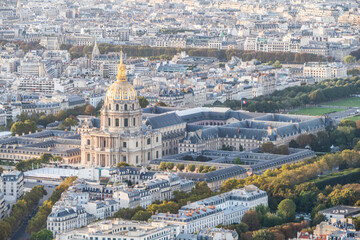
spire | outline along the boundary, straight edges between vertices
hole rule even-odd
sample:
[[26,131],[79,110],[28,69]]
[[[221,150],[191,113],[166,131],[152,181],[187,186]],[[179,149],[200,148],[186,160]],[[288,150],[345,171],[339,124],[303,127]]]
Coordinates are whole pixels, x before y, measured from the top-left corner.
[[121,48],[120,64],[119,62],[118,68],[117,77],[116,75],[117,81],[126,81],[126,68],[123,62],[123,52]]
[[101,55],[100,54],[100,52],[97,44],[97,40],[95,38],[95,42],[92,53],[92,57],[97,56]]

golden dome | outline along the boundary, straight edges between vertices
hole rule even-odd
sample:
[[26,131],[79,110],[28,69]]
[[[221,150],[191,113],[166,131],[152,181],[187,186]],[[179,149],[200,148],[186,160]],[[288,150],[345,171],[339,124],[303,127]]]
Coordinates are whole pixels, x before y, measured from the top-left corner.
[[123,58],[122,57],[123,53],[121,49],[121,54],[120,63],[118,66],[118,72],[116,77],[117,79],[109,88],[107,91],[105,101],[109,101],[136,100],[137,98],[137,94],[135,89],[128,81],[127,83],[126,74],[126,68],[123,62]]

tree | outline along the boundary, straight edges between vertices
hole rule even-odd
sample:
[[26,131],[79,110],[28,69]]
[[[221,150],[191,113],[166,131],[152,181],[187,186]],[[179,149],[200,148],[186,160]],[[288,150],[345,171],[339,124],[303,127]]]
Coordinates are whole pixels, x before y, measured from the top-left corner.
[[25,122],[22,122],[20,121],[13,124],[10,131],[11,131],[13,135],[17,134],[20,135],[25,134],[29,134],[29,132],[33,133],[34,132],[38,129],[35,122],[29,120],[25,120]]
[[289,155],[290,153],[290,152],[287,146],[285,145],[281,145],[275,149],[275,153],[278,154],[285,155]]
[[138,96],[139,103],[142,109],[143,108],[144,108],[148,106],[149,104],[148,100],[144,97],[142,96]]
[[65,120],[66,116],[67,118],[67,114],[64,110],[60,110],[59,112],[55,114],[55,117],[57,121],[60,121]]
[[168,105],[161,101],[160,101],[156,103],[156,106],[165,106],[163,107],[167,106],[168,106]]
[[318,89],[313,92],[309,94],[310,100],[315,103],[317,103],[322,102],[326,100],[326,98],[321,89]]
[[269,230],[263,229],[265,230],[260,230],[255,232],[252,237],[251,240],[273,240],[274,238],[274,237],[271,232],[267,231]]
[[185,167],[184,168],[184,164],[180,163],[176,165],[177,170],[179,171],[183,171]]
[[44,229],[38,232],[39,233],[33,234],[35,235],[31,237],[31,240],[52,240],[53,238],[53,234],[50,230]]
[[42,154],[40,157],[40,161],[43,163],[49,163],[52,158],[53,158],[52,154],[46,153]]
[[186,169],[191,172],[194,172],[196,167],[195,166],[194,164],[190,164],[186,166]]
[[355,63],[356,61],[356,57],[355,57],[351,55],[348,55],[344,57],[344,62],[348,64]]
[[78,123],[79,122],[75,119],[68,117],[70,118],[66,118],[63,123],[62,123],[64,127],[68,128],[72,126],[76,126]]
[[127,163],[125,162],[119,162],[117,165],[118,168],[125,167],[131,166]]
[[241,157],[237,157],[234,161],[234,164],[239,164],[239,165],[243,164],[240,158]]
[[148,211],[145,211],[141,210],[137,212],[136,212],[134,216],[130,219],[132,220],[139,221],[147,221],[152,215],[152,213]]
[[275,145],[271,142],[266,142],[262,144],[261,148],[261,152],[264,153],[274,153],[275,149]]
[[313,220],[312,221],[312,225],[315,226],[320,223],[324,221],[326,221],[326,217],[321,213],[316,213]]
[[172,170],[174,167],[174,163],[172,162],[168,162],[166,163],[166,167],[168,170]]
[[164,171],[167,169],[166,162],[161,162],[159,166],[160,171],[161,170]]
[[95,109],[97,114],[99,113],[104,103],[104,101],[102,98],[97,105]]
[[285,220],[289,222],[294,220],[295,216],[296,206],[293,200],[289,199],[283,199],[278,206],[278,213],[282,216],[283,216]]
[[252,231],[254,231],[260,229],[260,224],[259,217],[256,211],[255,211],[249,210],[251,211],[246,212],[242,218],[241,222],[247,224],[249,226],[249,230]]
[[276,60],[272,66],[276,68],[282,68],[282,66],[278,60],[277,61]]
[[0,239],[8,239],[10,237],[12,229],[11,230],[11,226],[8,222],[4,221],[1,220],[0,223]]
[[93,106],[89,104],[89,105],[86,106],[84,113],[85,115],[89,115],[94,116],[96,114],[96,110]]
[[174,214],[177,213],[180,207],[179,204],[176,203],[172,201],[166,202],[168,201],[163,201],[163,203],[159,204],[154,203],[148,206],[147,209],[150,212],[155,212],[157,211],[161,213],[165,213],[169,212]]
[[299,145],[294,139],[289,142],[289,147],[292,148],[299,148]]

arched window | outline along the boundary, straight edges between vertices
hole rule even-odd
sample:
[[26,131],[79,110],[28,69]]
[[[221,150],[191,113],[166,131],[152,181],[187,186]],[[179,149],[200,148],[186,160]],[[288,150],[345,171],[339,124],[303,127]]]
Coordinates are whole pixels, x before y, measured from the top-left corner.
[[127,111],[127,104],[124,105],[124,110]]
[[119,104],[116,104],[116,109],[118,112],[119,108]]

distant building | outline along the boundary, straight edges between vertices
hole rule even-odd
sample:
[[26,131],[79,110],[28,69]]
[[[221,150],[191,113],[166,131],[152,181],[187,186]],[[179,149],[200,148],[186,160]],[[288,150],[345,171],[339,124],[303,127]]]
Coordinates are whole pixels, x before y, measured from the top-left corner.
[[169,225],[165,223],[153,223],[130,221],[125,221],[118,219],[111,220],[106,220],[94,223],[91,224],[83,228],[63,233],[56,236],[56,240],[77,240],[81,239],[86,240],[100,240],[129,239],[133,240],[156,239],[161,239],[174,240],[179,233],[179,227],[175,225]]
[[333,219],[337,220],[335,221],[339,221],[342,219],[350,217],[356,217],[360,216],[360,207],[346,206],[340,205],[338,206],[337,206],[320,211],[327,219],[329,221]]

